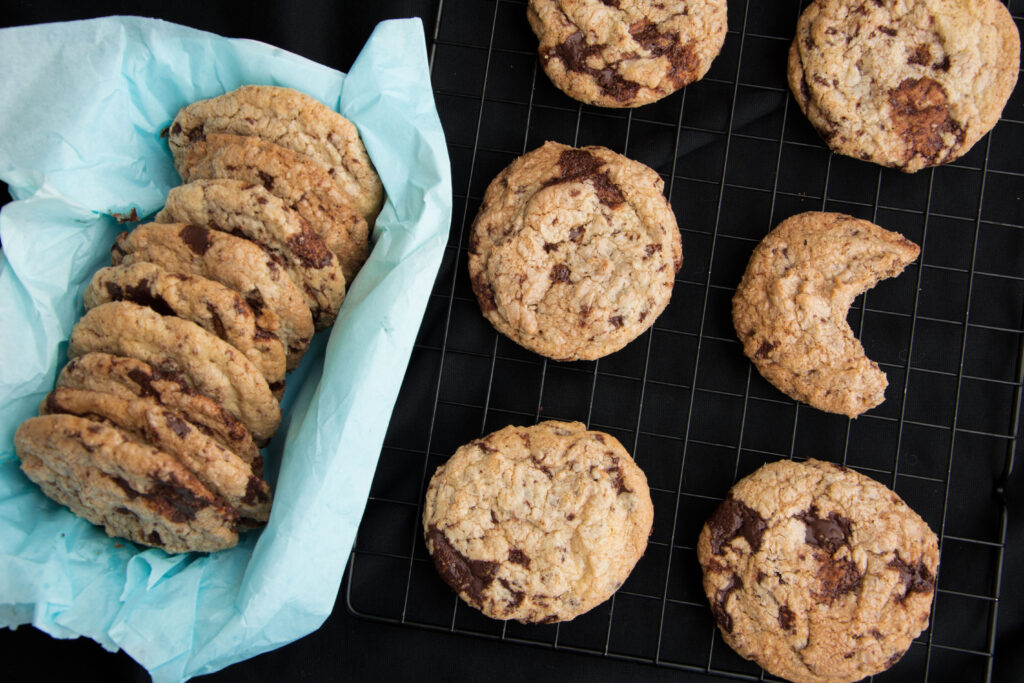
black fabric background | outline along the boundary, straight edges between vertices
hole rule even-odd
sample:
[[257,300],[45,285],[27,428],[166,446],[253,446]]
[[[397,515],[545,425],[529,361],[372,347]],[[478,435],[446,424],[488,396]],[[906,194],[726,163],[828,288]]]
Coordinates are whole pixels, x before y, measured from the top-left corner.
[[[467,680],[481,678],[500,680],[710,680],[715,678],[591,656],[396,626],[353,617],[345,608],[343,592],[333,613],[320,630],[294,643],[206,677],[211,681],[394,680]],[[8,26],[118,14],[153,16],[230,36],[258,39],[341,70],[347,70],[376,23],[384,18],[422,16],[429,40],[432,34],[439,1],[424,0],[255,2],[243,4],[215,0],[193,3],[74,2],[67,0],[40,2],[16,0],[0,7],[0,25]],[[60,642],[27,626],[14,631],[0,631],[0,649],[9,661],[29,662],[35,678],[118,681],[148,680],[148,674],[123,653],[110,654],[88,639]],[[1024,589],[1017,578],[1024,569],[1024,526],[1018,522],[1024,514],[1020,466],[1006,487],[1011,523],[1006,543],[994,680],[1011,681],[1024,679]],[[934,680],[957,680],[956,672],[933,672]]]

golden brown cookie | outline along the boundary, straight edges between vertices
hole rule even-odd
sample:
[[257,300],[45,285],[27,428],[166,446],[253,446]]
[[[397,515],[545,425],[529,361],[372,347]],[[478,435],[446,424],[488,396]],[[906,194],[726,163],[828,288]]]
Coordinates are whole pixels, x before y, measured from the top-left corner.
[[653,519],[653,508],[645,476],[619,442],[607,434],[587,430],[583,424],[549,421],[530,427],[507,427],[463,446],[433,475],[426,496],[423,525],[427,547],[441,576],[464,601],[495,619],[515,619],[525,623],[547,623],[569,620],[605,601],[622,585],[645,550]]
[[852,3],[845,0],[814,0],[800,17],[789,55],[789,84],[803,112],[835,152],[910,172],[958,159],[995,125],[1016,83],[1020,62],[1020,37],[1009,11],[999,0],[918,0]]
[[322,167],[304,156],[256,137],[224,134],[209,134],[203,139],[189,145],[175,163],[184,183],[201,179],[228,178],[261,185],[307,221],[341,263],[347,282],[351,281],[369,255],[369,233],[366,220],[360,215],[348,195],[341,191]]
[[158,368],[187,377],[197,391],[219,402],[227,412],[243,422],[257,440],[270,439],[282,419],[278,403],[265,379],[246,357],[228,344],[194,323],[171,316],[163,316],[148,308],[124,301],[104,304],[88,311],[73,327],[68,352],[71,358],[95,351],[137,358]]
[[681,238],[672,209],[663,194],[663,181],[651,168],[602,147],[574,148],[550,141],[513,162],[496,177],[488,187],[471,232],[468,264],[472,285],[483,314],[497,330],[528,349],[557,360],[596,359],[620,349],[650,327],[669,302],[676,274],[682,263]]
[[862,346],[845,320],[854,298],[882,279],[896,276],[921,253],[919,247],[902,236],[864,220],[838,213],[808,212],[788,218],[768,234],[755,249],[732,301],[733,323],[746,353],[762,375],[785,394],[825,411],[855,417],[883,402],[887,379],[876,363],[867,358]]
[[112,425],[71,415],[60,414],[29,418],[19,426],[14,439],[22,470],[46,495],[92,523],[103,527],[109,535],[174,552],[222,550],[237,544],[237,513],[218,496],[210,491],[176,458],[153,447],[131,441]]
[[168,130],[169,146],[176,161],[183,157],[188,146],[214,133],[256,136],[309,158],[321,165],[341,190],[347,194],[368,223],[372,225],[383,204],[383,187],[354,125],[347,119],[308,95],[289,88],[270,86],[247,85],[220,96],[195,102],[181,109]]
[[555,85],[575,99],[602,107],[636,107],[656,101],[703,77],[720,51],[727,31],[726,0],[529,0],[527,18],[539,41],[538,53],[544,70]]
[[797,683],[849,683],[892,667],[928,624],[939,557],[937,537],[919,515],[886,486],[845,467],[815,460],[801,463],[786,460],[768,464],[738,482],[702,529],[696,551],[704,573],[704,588],[724,640],[739,653],[775,675]]
[[345,295],[346,280],[336,256],[305,220],[262,186],[232,179],[208,179],[195,181],[170,189],[164,208],[153,219],[159,223],[179,223],[204,226],[233,234],[256,242],[279,262],[302,292],[313,317],[316,329],[324,329],[333,324]]

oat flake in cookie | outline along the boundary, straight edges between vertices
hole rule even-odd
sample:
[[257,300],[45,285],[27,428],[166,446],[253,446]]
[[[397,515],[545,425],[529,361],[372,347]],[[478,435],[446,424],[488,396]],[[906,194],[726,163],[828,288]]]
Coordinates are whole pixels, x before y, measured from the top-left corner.
[[833,151],[910,172],[958,159],[995,125],[1015,85],[1019,69],[1020,37],[1006,6],[997,0],[879,0],[852,2],[846,0],[815,0],[799,18],[789,57],[789,84],[801,108]]
[[754,660],[769,672],[797,683],[846,683],[883,671],[894,665],[928,624],[939,557],[937,537],[919,515],[887,487],[850,469],[830,463],[813,460],[801,463],[786,461],[772,462],[736,483],[701,531],[697,547],[706,594],[724,640],[743,657]]
[[484,316],[503,334],[532,351],[557,360],[596,359],[618,350],[649,328],[668,303],[682,258],[680,235],[672,209],[663,194],[663,180],[651,168],[602,147],[574,148],[550,141],[508,165],[489,185],[472,229],[469,247],[469,271],[473,288]]
[[788,396],[824,411],[846,415],[853,418],[883,402],[888,381],[876,363],[870,360],[845,319],[854,298],[883,279],[896,276],[921,253],[919,247],[899,234],[884,229],[868,221],[837,213],[807,212],[786,219],[757,245],[732,301],[733,322],[744,351],[765,378]]
[[656,101],[703,77],[722,47],[727,29],[726,0],[529,0],[527,18],[539,41],[538,53],[543,68],[554,84],[576,100],[603,107],[636,107]]
[[426,496],[423,519],[426,546],[441,577],[469,604],[495,619],[513,619],[526,623],[547,623],[569,620],[604,602],[622,585],[645,550],[653,519],[653,508],[645,476],[618,441],[605,433],[587,430],[583,424],[549,421],[530,427],[509,426],[463,446],[433,475]]

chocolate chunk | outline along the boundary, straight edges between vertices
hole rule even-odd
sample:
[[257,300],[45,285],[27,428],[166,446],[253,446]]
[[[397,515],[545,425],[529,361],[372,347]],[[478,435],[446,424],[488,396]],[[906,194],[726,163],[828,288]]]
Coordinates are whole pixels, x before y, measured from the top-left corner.
[[261,170],[258,170],[257,174],[266,190],[271,191],[274,185],[274,178],[269,174]]
[[146,541],[156,546],[162,547],[164,543],[158,532],[154,529],[151,533],[146,536]]
[[761,344],[758,349],[755,353],[755,357],[760,358],[766,358],[771,351],[778,346],[778,343],[775,343],[764,340]]
[[210,315],[211,323],[217,336],[223,339],[226,337],[226,329],[220,316],[216,308],[211,304],[207,302],[206,307]]
[[734,575],[731,580],[729,585],[724,589],[716,592],[714,601],[710,605],[716,621],[725,632],[731,633],[733,625],[731,617],[726,610],[726,604],[729,596],[732,591],[742,588],[743,584],[739,577]]
[[138,386],[138,392],[141,397],[155,397],[159,396],[152,386],[153,376],[137,368],[133,368],[127,373],[129,378]]
[[263,484],[262,480],[255,476],[250,476],[246,486],[246,492],[243,498],[243,502],[252,505],[259,503],[265,502],[269,500],[269,496],[267,491]]
[[110,476],[111,480],[120,487],[131,501],[140,495],[126,480],[119,476]]
[[814,595],[821,601],[831,601],[844,594],[855,590],[860,586],[863,576],[854,564],[850,561],[845,559],[839,560],[825,559],[818,569],[817,576],[821,583],[822,591]]
[[570,274],[571,272],[568,266],[563,263],[554,265],[549,275],[550,280],[554,283],[570,282]]
[[212,245],[212,237],[208,229],[200,226],[190,225],[184,225],[179,232],[179,236],[188,247],[197,255],[203,255]]
[[908,63],[923,66],[927,65],[931,62],[932,58],[929,46],[925,42],[916,47],[912,54],[908,58]]
[[610,324],[616,329],[621,328],[624,324],[624,320],[622,315],[617,315],[615,316],[611,316],[609,319]]
[[166,423],[179,438],[184,438],[191,432],[191,428],[187,422],[170,412],[165,412],[164,415]]
[[509,561],[529,569],[530,563],[530,559],[520,548],[514,547],[509,550]]
[[908,148],[906,156],[907,163],[916,155],[921,155],[929,164],[937,163],[948,146],[944,141],[944,136],[953,135],[956,139],[955,149],[963,139],[962,127],[949,117],[947,96],[941,84],[929,78],[904,79],[898,87],[889,92],[889,102],[892,108],[892,129],[907,142]]
[[546,187],[567,182],[581,182],[588,181],[592,184],[600,202],[613,209],[626,201],[619,187],[611,179],[606,170],[600,170],[604,165],[603,161],[585,149],[569,149],[563,151],[559,158],[560,175],[550,179],[542,185]]
[[[144,279],[135,285],[129,285],[123,289],[121,299],[139,304],[150,308],[161,315],[170,316],[175,315],[175,312],[165,299],[155,294],[152,289],[152,282],[148,279]],[[108,282],[108,294],[110,289]]]
[[482,593],[494,580],[499,567],[499,562],[468,559],[452,546],[442,531],[432,524],[428,530],[428,537],[433,547],[432,558],[439,575],[458,593],[465,593],[473,603],[481,604],[483,597]]
[[795,626],[795,613],[786,605],[781,605],[779,609],[778,618],[779,623],[782,628],[787,631],[792,631]]
[[187,136],[190,142],[196,142],[204,139],[205,135],[203,127],[199,126],[188,131]]
[[650,258],[653,254],[662,250],[662,244],[652,244],[645,245],[645,258]]
[[897,570],[900,575],[900,579],[904,586],[904,594],[899,598],[900,602],[904,601],[911,592],[931,593],[934,589],[935,577],[925,565],[920,561],[915,565],[908,564],[896,553],[893,560],[889,562],[888,566]]
[[571,228],[568,234],[569,240],[577,244],[581,243],[585,230],[584,226],[576,226]]
[[213,501],[204,497],[197,496],[192,490],[181,485],[172,474],[170,480],[166,481],[156,478],[152,478],[152,485],[144,497],[156,508],[161,515],[175,522],[182,522],[195,519],[198,511],[211,505]]
[[826,518],[819,517],[819,510],[813,505],[808,511],[797,516],[805,525],[805,542],[812,546],[824,548],[830,555],[835,553],[838,548],[849,543],[851,532],[852,522],[835,512],[830,513]]
[[324,268],[330,265],[332,254],[326,247],[322,239],[318,238],[309,226],[304,226],[298,235],[290,236],[287,240],[287,245],[303,266],[309,268]]
[[889,36],[896,36],[898,32],[897,30],[890,27],[880,26],[878,30],[885,34]]
[[479,272],[472,279],[472,288],[483,313],[495,310],[496,306],[493,291],[483,272]]
[[762,538],[767,526],[766,521],[754,510],[742,502],[730,496],[719,505],[707,523],[711,533],[711,545],[713,554],[720,555],[723,546],[737,536],[742,535],[755,553],[760,547]]
[[582,32],[576,31],[562,43],[541,54],[541,58],[545,63],[553,58],[559,59],[568,71],[587,74],[594,78],[598,85],[605,94],[619,101],[626,102],[633,98],[639,90],[640,84],[623,78],[612,68],[607,66],[600,69],[592,67],[588,64],[588,58],[595,55],[600,56],[601,48],[596,45],[588,45]]
[[512,599],[506,601],[506,609],[510,612],[522,604],[525,598],[525,592],[514,589],[509,581],[503,578],[499,579],[499,581],[502,586],[512,595]]

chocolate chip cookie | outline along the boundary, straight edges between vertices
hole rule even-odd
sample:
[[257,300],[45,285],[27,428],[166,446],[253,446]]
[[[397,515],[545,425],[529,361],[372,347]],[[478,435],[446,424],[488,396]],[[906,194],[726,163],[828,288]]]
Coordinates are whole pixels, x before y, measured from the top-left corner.
[[323,240],[299,214],[286,206],[282,200],[266,190],[263,186],[232,179],[210,179],[194,181],[171,189],[164,208],[155,216],[155,222],[200,225],[230,233],[256,242],[278,261],[303,293],[317,329],[324,329],[333,324],[345,295],[346,278],[335,254],[329,250]]
[[172,272],[198,275],[221,283],[240,294],[256,316],[256,325],[265,332],[278,336],[285,347],[287,369],[295,369],[306,350],[314,332],[312,316],[300,290],[276,260],[249,240],[198,225],[149,223],[118,235],[110,253],[114,265],[150,262]]
[[870,360],[845,319],[855,297],[875,285],[879,280],[896,276],[921,253],[918,246],[897,233],[890,232],[868,221],[837,213],[809,212],[788,218],[768,234],[755,249],[732,301],[733,323],[746,353],[762,375],[785,394],[825,411],[846,415],[852,418],[882,403],[887,385],[885,374]]
[[682,259],[681,238],[672,209],[663,194],[663,180],[651,168],[602,147],[574,148],[550,141],[513,162],[490,183],[471,231],[468,264],[472,286],[484,315],[498,331],[532,351],[557,360],[596,359],[618,350],[649,328],[668,303]]
[[270,86],[247,85],[220,96],[195,102],[180,110],[169,129],[169,146],[176,161],[183,157],[187,147],[213,133],[256,136],[309,158],[323,166],[338,187],[348,195],[368,223],[372,225],[383,204],[383,187],[354,124],[339,114],[308,95],[289,88]]
[[190,423],[184,414],[137,399],[128,399],[93,390],[58,387],[45,398],[40,407],[40,414],[70,414],[111,424],[132,440],[152,446],[175,457],[205,485],[239,513],[240,519],[248,526],[262,525],[270,517],[271,493],[267,483],[254,474],[247,463],[203,432],[199,425]]
[[122,301],[104,304],[88,311],[73,327],[68,352],[71,358],[91,352],[101,352],[137,358],[163,370],[178,373],[187,378],[197,391],[219,402],[227,412],[243,422],[257,440],[270,439],[280,422],[281,411],[271,389],[261,374],[243,354],[194,323],[171,316],[162,316],[151,309]]
[[426,496],[423,519],[426,545],[441,576],[463,600],[493,619],[514,619],[526,623],[547,623],[569,620],[605,601],[622,585],[645,550],[653,519],[653,508],[645,476],[618,441],[605,433],[587,430],[583,424],[546,421],[532,427],[509,426],[459,448],[453,456],[433,474]]
[[73,415],[59,414],[30,418],[21,424],[15,434],[15,448],[24,472],[46,495],[92,523],[103,527],[108,535],[173,552],[222,550],[237,544],[237,513],[204,485],[174,457],[153,447],[131,441],[113,426]]
[[703,528],[696,548],[704,574],[704,588],[724,640],[741,655],[756,662],[771,673],[797,683],[843,683],[884,671],[900,659],[912,642],[928,625],[939,555],[937,538],[920,516],[887,487],[850,469],[830,463],[812,460],[802,463],[783,461],[770,463],[736,483]]
[[189,145],[176,161],[176,166],[185,183],[200,179],[227,178],[261,185],[295,211],[320,235],[326,245],[337,256],[349,282],[369,255],[369,234],[366,220],[358,212],[350,197],[340,190],[322,167],[305,156],[255,137],[224,134],[209,134],[203,139]]
[[703,77],[722,48],[727,30],[727,13],[725,0],[541,0],[529,0],[527,18],[539,41],[538,52],[542,66],[553,83],[571,97],[589,104],[606,107],[636,107],[656,101]]
[[162,407],[181,413],[187,421],[197,426],[221,445],[233,452],[249,465],[257,476],[262,476],[262,459],[250,432],[241,422],[227,413],[219,403],[197,392],[179,374],[162,371],[138,359],[95,352],[73,358],[64,366],[57,378],[57,387],[97,391],[157,407]]
[[996,0],[912,0],[905,2],[849,2],[845,0],[815,0],[801,15],[790,51],[788,70],[790,86],[802,110],[830,147],[839,153],[910,172],[958,159],[995,125],[1015,85],[1019,69],[1020,37],[1006,5]]
[[271,386],[282,385],[285,379],[286,359],[284,347],[279,338],[260,329],[251,308],[239,294],[220,283],[200,276],[172,273],[152,263],[138,262],[133,264],[103,268],[93,276],[83,295],[86,310],[113,301],[128,301],[149,307],[162,315],[172,315],[194,322],[238,349],[257,367]]

